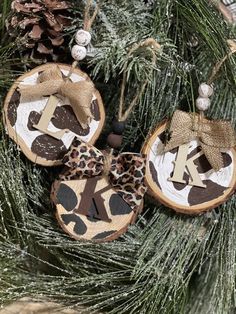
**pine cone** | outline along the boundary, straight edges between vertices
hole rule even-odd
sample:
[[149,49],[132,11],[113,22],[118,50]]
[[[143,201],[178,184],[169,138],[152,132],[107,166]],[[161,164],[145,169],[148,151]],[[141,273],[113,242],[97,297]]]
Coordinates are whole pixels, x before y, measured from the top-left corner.
[[73,19],[72,14],[69,10],[70,6],[69,1],[53,0],[14,0],[12,3],[12,12],[6,23],[8,32],[10,36],[16,38],[24,54],[35,61],[37,60],[41,63],[47,61],[62,61],[60,57],[65,56],[65,51],[68,47],[69,38],[65,34],[65,29],[71,25]]

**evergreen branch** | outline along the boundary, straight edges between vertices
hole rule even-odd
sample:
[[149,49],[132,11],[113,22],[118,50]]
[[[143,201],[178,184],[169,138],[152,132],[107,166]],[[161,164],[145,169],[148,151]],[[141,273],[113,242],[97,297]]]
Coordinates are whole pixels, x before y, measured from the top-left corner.
[[[229,313],[235,306],[235,245],[234,198],[215,211],[198,217],[187,217],[179,216],[162,206],[155,205],[146,198],[145,214],[140,217],[140,221],[118,240],[110,243],[102,244],[94,244],[73,241],[61,231],[55,220],[49,198],[50,186],[60,170],[46,169],[32,164],[25,159],[13,143],[3,135],[0,144],[1,175],[0,180],[0,271],[1,275],[0,304],[25,296],[44,297],[50,300],[57,300],[71,306],[83,304],[90,308],[92,312],[102,309],[108,313],[218,313]],[[206,80],[213,65],[228,52],[227,39],[236,37],[235,30],[227,25],[214,7],[210,6],[206,0],[191,0],[187,2],[183,0],[172,0],[154,1],[153,6],[148,7],[140,1],[105,0],[93,31],[94,44],[98,50],[97,56],[89,62],[90,75],[94,75],[104,97],[107,109],[107,128],[118,103],[120,82],[122,70],[127,59],[127,50],[134,43],[151,36],[155,38],[163,47],[156,66],[152,67],[144,53],[129,61],[129,76],[133,83],[128,87],[127,102],[132,96],[132,88],[137,87],[144,79],[149,78],[148,87],[129,121],[125,138],[126,147],[131,141],[138,151],[147,136],[161,120],[172,115],[176,108],[194,110],[194,101],[199,83]],[[227,61],[215,83],[215,90],[209,115],[215,118],[229,118],[236,124],[235,105],[235,57]],[[13,81],[25,68],[24,60],[12,59],[15,46],[4,35],[0,49],[0,85],[2,98]],[[1,4],[1,32],[11,1],[4,0]],[[75,25],[67,31],[72,36]],[[79,4],[75,1],[75,10],[79,10]],[[81,15],[77,21],[81,23]]]

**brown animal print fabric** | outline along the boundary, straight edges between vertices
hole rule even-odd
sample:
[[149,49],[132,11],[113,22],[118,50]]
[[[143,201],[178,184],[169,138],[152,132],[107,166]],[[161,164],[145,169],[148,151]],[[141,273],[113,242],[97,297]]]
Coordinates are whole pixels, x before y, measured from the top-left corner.
[[[146,163],[145,155],[130,153],[123,153],[117,156],[112,156],[109,169],[108,178],[114,189],[118,192],[134,211],[140,207],[142,200],[147,189],[144,182]],[[103,153],[93,146],[78,139],[76,139],[72,144],[70,151],[64,156],[63,161],[67,168],[64,173],[60,175],[60,180],[64,181],[71,180],[75,180],[103,175],[106,167],[106,158]]]

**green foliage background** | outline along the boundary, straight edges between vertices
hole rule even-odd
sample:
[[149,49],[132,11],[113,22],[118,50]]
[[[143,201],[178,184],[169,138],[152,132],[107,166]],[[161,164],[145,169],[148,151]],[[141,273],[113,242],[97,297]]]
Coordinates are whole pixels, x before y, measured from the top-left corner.
[[[144,213],[125,235],[116,241],[104,244],[94,244],[73,241],[61,231],[54,218],[54,213],[49,200],[50,186],[60,169],[46,169],[29,162],[6,135],[1,122],[0,162],[1,166],[0,185],[0,301],[2,305],[24,296],[42,297],[71,306],[82,304],[89,308],[91,313],[100,309],[108,313],[190,313],[235,313],[236,292],[235,288],[236,262],[235,195],[223,205],[209,213],[195,217],[181,216],[146,197]],[[236,32],[206,0],[155,0],[149,6],[138,0],[104,0],[100,13],[93,27],[93,44],[98,50],[97,56],[81,65],[94,80],[103,97],[107,113],[106,127],[97,145],[101,147],[118,104],[121,73],[127,58],[127,49],[133,43],[152,36],[163,46],[157,64],[153,67],[144,52],[129,60],[129,73],[130,81],[128,85],[127,102],[131,96],[130,90],[139,87],[145,77],[149,79],[148,87],[129,121],[123,149],[140,149],[150,131],[163,119],[170,116],[176,108],[194,110],[194,101],[199,83],[206,81],[213,65],[228,53],[227,38],[236,38]],[[0,95],[2,104],[9,87],[18,75],[28,70],[18,51],[19,49],[6,34],[5,23],[10,7],[10,0],[2,0],[0,4],[1,15],[0,20]],[[236,124],[235,101],[236,97],[235,58],[229,58],[215,82],[215,90],[208,116],[215,118],[227,118]],[[83,1],[73,1],[76,18],[68,33],[72,37],[76,29],[82,26]]]

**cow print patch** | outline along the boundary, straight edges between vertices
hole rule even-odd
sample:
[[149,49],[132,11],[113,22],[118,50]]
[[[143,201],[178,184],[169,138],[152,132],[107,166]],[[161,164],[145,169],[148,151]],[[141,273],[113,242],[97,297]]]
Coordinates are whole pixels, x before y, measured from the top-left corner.
[[20,103],[20,93],[16,90],[15,90],[12,96],[8,106],[7,115],[10,123],[12,127],[15,125],[17,118],[17,109]]
[[[207,172],[211,170],[212,168],[210,164],[205,155],[201,155],[198,159],[194,160],[194,164],[197,166],[197,170],[199,174],[202,174]],[[222,153],[224,168],[229,166],[232,162],[232,159],[229,154],[226,153]],[[198,146],[188,155],[188,159],[189,159],[199,152],[201,152],[201,148],[202,147]]]
[[40,113],[36,112],[37,111],[32,111],[29,116],[28,121],[28,122],[27,126],[30,131],[38,131],[37,129],[32,126],[38,124],[38,123],[41,117]]
[[151,161],[149,161],[149,166],[152,178],[154,182],[155,182],[159,189],[161,189],[161,187],[159,183],[158,178],[157,172],[155,168],[154,163]]
[[76,134],[80,136],[84,136],[88,135],[90,130],[89,126],[85,129],[82,128],[79,123],[77,119],[71,106],[70,105],[66,105],[64,106],[58,107],[55,109],[54,116],[51,121],[54,126],[59,129],[68,129]]
[[[177,182],[172,182],[173,185],[176,190],[180,191],[185,188],[186,184],[181,183]],[[189,182],[189,178],[190,179],[189,175],[185,172],[183,178],[184,181]],[[170,176],[171,178],[173,175],[173,171]]]
[[62,213],[61,218],[65,224],[65,225],[69,225],[71,223],[75,223],[73,230],[75,234],[80,235],[81,235],[85,234],[87,230],[87,226],[86,225],[78,215],[74,214],[63,214]]
[[74,210],[77,204],[77,197],[74,191],[69,186],[62,183],[61,182],[59,189],[58,188],[56,199],[57,197],[57,204],[61,204],[66,211],[70,211]]
[[[161,133],[158,137],[162,143],[162,144],[166,144],[168,142],[169,138],[170,135],[165,131]],[[169,151],[169,153],[176,154],[178,152],[178,148],[179,147],[175,148]]]
[[109,202],[109,204],[112,215],[123,215],[130,214],[132,211],[131,207],[127,204],[119,194],[113,194],[110,199]]
[[100,115],[99,106],[97,100],[93,100],[91,106],[91,112],[93,115],[95,120],[98,121],[99,121],[101,117]]
[[214,181],[208,180],[203,180],[203,182],[206,186],[206,188],[204,188],[193,186],[190,191],[188,197],[188,201],[191,207],[192,206],[200,204],[211,201],[221,196],[227,188],[213,182]]
[[33,142],[31,148],[32,152],[36,154],[38,156],[47,160],[61,160],[68,150],[62,141],[54,138],[48,135],[44,134],[37,137]]
[[230,155],[226,153],[222,153],[224,168],[225,168],[232,164],[232,159]]

